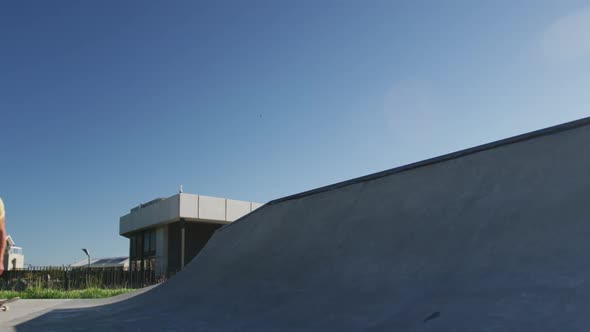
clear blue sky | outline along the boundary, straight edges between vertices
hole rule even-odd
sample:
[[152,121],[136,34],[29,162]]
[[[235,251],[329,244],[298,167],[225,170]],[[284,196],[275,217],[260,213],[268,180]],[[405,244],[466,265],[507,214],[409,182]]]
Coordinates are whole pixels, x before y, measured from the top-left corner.
[[87,246],[96,257],[127,255],[127,240],[118,235],[118,219],[132,207],[156,197],[173,195],[182,183],[186,192],[264,202],[287,195],[590,115],[590,6],[584,1],[238,1],[234,2],[158,1],[13,1],[0,4],[0,194],[7,204],[7,226],[17,243],[24,247],[27,264],[67,264],[84,257],[80,249]]

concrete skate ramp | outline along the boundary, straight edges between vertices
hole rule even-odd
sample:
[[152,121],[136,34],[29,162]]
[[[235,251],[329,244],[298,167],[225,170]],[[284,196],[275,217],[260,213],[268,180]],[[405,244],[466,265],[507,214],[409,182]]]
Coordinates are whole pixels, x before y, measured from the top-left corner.
[[162,286],[127,301],[70,315],[67,320],[59,319],[59,310],[18,325],[16,331],[186,331],[551,331],[589,331],[590,320],[590,119],[575,122],[282,199],[270,203],[233,224],[218,231],[202,253],[181,273]]

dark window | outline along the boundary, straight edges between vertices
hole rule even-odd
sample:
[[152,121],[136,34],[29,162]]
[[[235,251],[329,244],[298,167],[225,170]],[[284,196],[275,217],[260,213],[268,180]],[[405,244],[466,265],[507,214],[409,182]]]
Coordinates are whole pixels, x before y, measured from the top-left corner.
[[141,257],[142,251],[142,242],[143,238],[141,233],[134,233],[130,238],[130,257],[133,258],[137,258]]
[[136,239],[136,247],[135,245],[136,251],[136,257],[140,257],[142,252],[142,245],[143,239],[141,235],[141,233],[135,235]]
[[147,230],[145,231],[137,232],[130,236],[130,252],[131,270],[141,271],[142,270],[155,270],[156,238],[156,230]]
[[143,234],[143,241],[144,241],[143,245],[143,249],[144,253],[146,253],[150,251],[150,231],[145,231]]
[[133,234],[130,238],[130,257],[133,258],[137,256],[135,245],[136,247],[136,240],[134,235]]
[[153,256],[155,255],[156,245],[156,241],[155,230],[149,230],[143,232],[143,256],[146,257]]
[[155,252],[156,250],[156,231],[154,230],[153,229],[150,233],[150,251]]
[[141,235],[141,233],[135,235],[135,257],[137,258],[141,257],[142,249],[143,246],[142,245],[143,239]]

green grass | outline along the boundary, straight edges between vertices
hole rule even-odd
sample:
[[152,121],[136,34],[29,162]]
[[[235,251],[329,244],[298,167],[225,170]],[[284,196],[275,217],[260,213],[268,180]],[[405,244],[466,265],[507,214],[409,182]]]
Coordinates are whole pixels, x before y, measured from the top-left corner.
[[105,298],[127,293],[134,290],[132,289],[110,289],[90,288],[82,290],[67,290],[69,291],[51,289],[35,288],[29,288],[22,292],[12,291],[0,291],[0,298],[6,298],[19,297],[22,299],[90,299]]

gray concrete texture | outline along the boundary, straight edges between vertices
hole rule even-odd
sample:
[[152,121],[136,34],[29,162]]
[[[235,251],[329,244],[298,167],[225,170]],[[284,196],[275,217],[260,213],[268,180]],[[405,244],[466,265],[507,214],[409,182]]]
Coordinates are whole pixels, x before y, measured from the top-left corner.
[[177,276],[153,290],[121,302],[80,311],[63,320],[59,309],[16,325],[15,331],[427,331],[587,331],[590,327],[590,241],[590,127],[587,119],[559,128],[471,150],[270,203],[238,221],[217,231],[205,249]]

